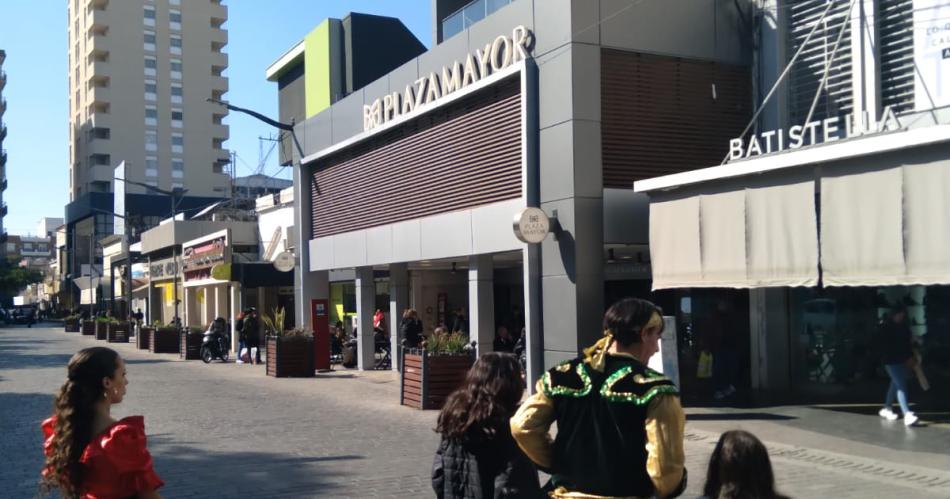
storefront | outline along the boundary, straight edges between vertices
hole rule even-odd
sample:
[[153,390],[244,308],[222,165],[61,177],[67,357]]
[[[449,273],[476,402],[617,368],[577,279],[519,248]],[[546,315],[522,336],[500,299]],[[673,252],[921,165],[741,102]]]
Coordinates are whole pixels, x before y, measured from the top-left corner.
[[[526,334],[529,379],[597,340],[608,294],[627,296],[649,289],[648,259],[635,260],[637,252],[646,254],[647,196],[632,193],[631,182],[662,172],[679,172],[698,161],[711,161],[748,117],[748,62],[737,21],[747,13],[698,3],[684,8],[661,31],[644,23],[646,7],[636,6],[587,18],[581,12],[563,12],[550,3],[526,0],[508,4],[448,40],[439,37],[432,49],[334,102],[325,111],[309,115],[294,128],[300,147],[293,156],[295,176],[295,239],[300,240],[297,291],[298,320],[310,324],[310,305],[327,299],[333,321],[353,315],[357,324],[371,324],[376,309],[386,311],[393,351],[399,348],[398,320],[406,308],[416,308],[428,333],[438,326],[466,328],[480,351],[490,351],[499,326]],[[303,72],[290,52],[267,71],[280,85],[281,113],[310,98],[296,80]],[[512,226],[515,218],[528,224],[546,222],[549,229],[535,238],[518,238]],[[373,338],[360,326],[360,368],[372,366]],[[353,271],[353,283],[333,281],[332,272]],[[668,34],[680,30],[698,35],[674,41]],[[699,123],[709,128],[683,128],[684,123]],[[592,25],[582,34],[571,27]]]

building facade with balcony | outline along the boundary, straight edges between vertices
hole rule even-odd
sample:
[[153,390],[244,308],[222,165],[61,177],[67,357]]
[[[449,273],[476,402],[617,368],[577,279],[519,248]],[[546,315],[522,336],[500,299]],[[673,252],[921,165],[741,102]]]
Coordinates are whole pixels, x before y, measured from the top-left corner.
[[[7,102],[3,95],[7,80],[7,75],[3,68],[6,56],[6,51],[0,48],[0,246],[5,246],[7,235],[3,225],[3,220],[6,215],[7,209],[6,205],[3,201],[3,194],[7,187],[7,153],[3,145],[8,133],[7,127],[3,118],[7,108]],[[1,253],[5,249],[0,249]]]
[[[113,211],[121,205],[126,226],[139,234],[172,214],[168,197],[155,192],[174,192],[179,210],[198,209],[230,195],[230,178],[226,169],[231,159],[224,145],[230,134],[224,121],[227,110],[206,100],[223,98],[228,89],[227,70],[227,7],[219,0],[188,2],[177,0],[71,0],[67,2],[69,41],[69,175],[70,201],[66,208],[67,244],[74,261],[66,262],[66,275],[82,276],[79,262],[90,257],[81,252],[94,251],[93,259],[99,262],[102,253],[83,240],[97,241],[115,232]],[[120,176],[128,182],[115,181]]]

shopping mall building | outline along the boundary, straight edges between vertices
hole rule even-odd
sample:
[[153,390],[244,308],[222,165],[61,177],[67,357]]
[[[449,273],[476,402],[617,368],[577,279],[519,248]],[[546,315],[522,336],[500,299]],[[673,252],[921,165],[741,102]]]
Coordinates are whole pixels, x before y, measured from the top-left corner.
[[[649,296],[648,197],[632,191],[633,182],[715,163],[752,115],[750,64],[753,15],[750,2],[677,0],[665,2],[513,0],[469,2],[434,0],[433,46],[390,54],[398,47],[414,47],[398,20],[353,14],[342,20],[327,20],[267,69],[267,77],[278,84],[282,121],[297,123],[283,150],[285,163],[294,165],[298,254],[297,297],[299,322],[323,327],[327,321],[369,325],[377,308],[387,312],[392,344],[399,345],[398,320],[405,308],[417,309],[428,333],[438,324],[450,326],[463,308],[470,336],[486,352],[499,326],[526,331],[530,377],[595,341],[602,333],[600,325],[605,305],[625,295]],[[372,366],[370,327],[360,327],[360,368]],[[365,75],[400,56],[399,63],[367,81]],[[532,214],[528,207],[540,207],[544,215]],[[519,234],[512,228],[520,216]]]

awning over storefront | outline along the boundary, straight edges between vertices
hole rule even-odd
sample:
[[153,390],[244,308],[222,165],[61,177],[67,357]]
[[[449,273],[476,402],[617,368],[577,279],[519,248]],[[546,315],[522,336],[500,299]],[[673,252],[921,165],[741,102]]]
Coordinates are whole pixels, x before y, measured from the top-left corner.
[[809,173],[768,180],[758,179],[741,187],[707,187],[701,191],[693,190],[652,194],[650,211],[650,241],[654,289],[697,287],[725,287],[738,288],[780,286],[812,286],[818,283],[818,246],[814,199],[814,181]]
[[272,263],[266,262],[262,263],[232,263],[232,281],[240,282],[243,287],[294,286],[294,281],[293,272],[281,272],[276,270]]
[[654,288],[812,286],[876,286],[950,284],[950,149],[947,144],[950,127],[940,126],[845,142],[639,182],[634,189],[650,194],[650,239]]
[[821,180],[821,240],[823,283],[827,286],[870,286],[950,284],[950,166],[950,162],[931,152],[922,151],[904,159],[915,164],[898,164],[876,161],[824,170]]

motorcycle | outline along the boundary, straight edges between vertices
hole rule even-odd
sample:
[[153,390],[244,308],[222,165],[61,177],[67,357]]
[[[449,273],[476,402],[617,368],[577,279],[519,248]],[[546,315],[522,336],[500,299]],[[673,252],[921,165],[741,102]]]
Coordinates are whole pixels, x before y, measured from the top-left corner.
[[219,318],[214,321],[209,329],[204,333],[200,353],[201,358],[206,364],[217,358],[223,362],[227,362],[229,358],[229,351],[230,339],[225,331],[226,327],[223,319]]

